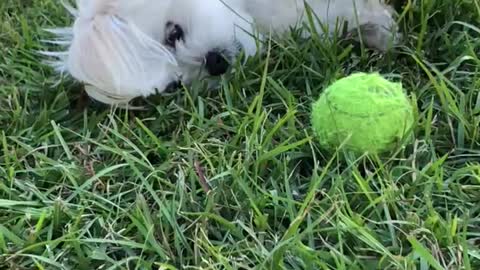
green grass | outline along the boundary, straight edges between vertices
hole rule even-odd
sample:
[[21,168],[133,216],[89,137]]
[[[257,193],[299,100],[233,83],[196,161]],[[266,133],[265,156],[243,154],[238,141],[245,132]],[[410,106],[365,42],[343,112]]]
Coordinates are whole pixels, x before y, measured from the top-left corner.
[[[247,66],[224,78],[220,90],[206,90],[203,82],[173,94],[149,99],[148,110],[139,112],[115,111],[91,104],[83,110],[71,107],[79,97],[78,85],[68,79],[55,86],[59,77],[43,65],[35,51],[45,49],[40,40],[48,37],[41,27],[68,25],[69,19],[56,0],[1,0],[0,5],[0,223],[0,269],[402,269],[480,269],[480,11],[480,4],[474,0],[430,0],[406,1],[400,24],[405,37],[404,43],[392,53],[384,55],[354,47],[346,40],[333,41],[316,36],[309,41],[300,42],[296,35],[274,44],[270,54],[253,58]],[[378,71],[395,81],[401,81],[418,106],[414,142],[387,158],[343,159],[341,154],[330,155],[320,149],[309,127],[309,105],[329,83],[355,71]]]

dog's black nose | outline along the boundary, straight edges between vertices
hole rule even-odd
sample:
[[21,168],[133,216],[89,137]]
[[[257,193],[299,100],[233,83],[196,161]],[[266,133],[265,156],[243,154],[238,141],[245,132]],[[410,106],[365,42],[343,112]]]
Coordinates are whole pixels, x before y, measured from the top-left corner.
[[229,64],[227,60],[218,52],[211,51],[213,52],[208,52],[206,56],[205,57],[205,62],[206,68],[209,74],[213,76],[218,76],[224,74],[228,70]]

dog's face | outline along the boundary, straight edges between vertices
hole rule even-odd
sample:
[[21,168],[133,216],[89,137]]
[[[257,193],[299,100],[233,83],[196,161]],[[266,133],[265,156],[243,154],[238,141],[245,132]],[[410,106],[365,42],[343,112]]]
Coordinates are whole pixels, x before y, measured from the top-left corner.
[[164,45],[173,55],[177,62],[179,78],[182,82],[187,83],[204,76],[217,76],[225,73],[236,56],[242,51],[246,56],[256,54],[257,44],[251,17],[243,9],[243,1],[231,0],[172,0],[168,6],[161,4],[164,11],[157,16],[149,19],[154,19],[155,23],[146,22],[146,18],[137,17],[134,21],[141,29],[145,28],[147,32]]
[[124,103],[138,96],[147,96],[158,91],[163,91],[173,84],[180,82],[188,84],[207,75],[217,76],[226,72],[232,62],[241,51],[247,56],[255,54],[257,46],[253,23],[244,6],[244,0],[100,0],[77,1],[79,10],[71,13],[76,14],[76,21],[69,31],[57,30],[53,32],[59,37],[52,42],[61,43],[69,42],[68,54],[62,52],[46,54],[57,58],[51,63],[61,72],[68,71],[73,77],[89,86],[87,92],[94,98],[106,103]]

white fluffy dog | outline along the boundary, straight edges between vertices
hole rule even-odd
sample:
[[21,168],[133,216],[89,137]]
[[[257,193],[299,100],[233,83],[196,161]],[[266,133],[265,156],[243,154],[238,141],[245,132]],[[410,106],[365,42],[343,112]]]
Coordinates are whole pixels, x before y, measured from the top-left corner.
[[226,72],[231,61],[242,51],[247,57],[253,55],[257,52],[259,40],[271,33],[279,34],[301,25],[306,19],[307,6],[313,11],[319,31],[326,28],[331,32],[346,26],[348,31],[358,31],[366,45],[385,51],[395,40],[396,26],[391,9],[379,0],[77,0],[76,8],[67,7],[76,18],[73,27],[49,30],[58,36],[53,43],[65,45],[68,49],[64,52],[47,53],[57,59],[52,62],[58,70],[69,74],[86,85],[87,92],[92,98],[108,104],[125,104],[135,97],[144,96],[163,91],[171,84],[177,82],[188,83],[205,75],[217,76]]

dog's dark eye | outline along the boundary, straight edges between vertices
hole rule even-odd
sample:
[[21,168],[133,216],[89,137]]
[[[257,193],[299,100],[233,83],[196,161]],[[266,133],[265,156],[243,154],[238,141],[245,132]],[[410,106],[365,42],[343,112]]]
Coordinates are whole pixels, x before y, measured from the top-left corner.
[[177,41],[185,39],[184,38],[184,32],[181,26],[178,25],[171,22],[168,22],[166,26],[166,31],[167,35],[166,36],[165,43],[166,45],[171,47],[175,47]]

